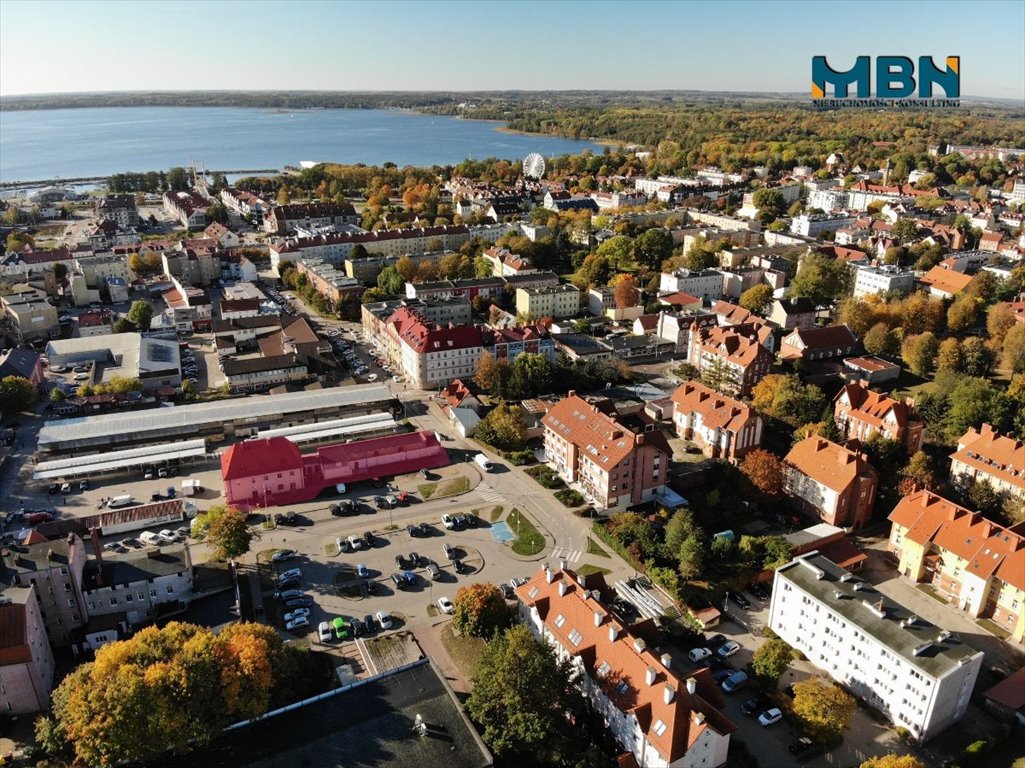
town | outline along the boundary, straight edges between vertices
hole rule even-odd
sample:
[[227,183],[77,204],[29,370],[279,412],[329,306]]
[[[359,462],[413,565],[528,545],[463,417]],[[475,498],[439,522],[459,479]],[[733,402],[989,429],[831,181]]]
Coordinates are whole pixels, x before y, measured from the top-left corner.
[[[673,146],[618,146],[574,157],[479,161],[444,170],[309,163],[276,175],[229,178],[198,165],[112,177],[94,190],[50,185],[3,198],[0,490],[3,494],[0,690],[4,715],[21,716],[16,759],[95,765],[124,760],[214,766],[225,749],[285,766],[332,754],[339,764],[487,766],[512,764],[654,766],[919,766],[1005,759],[1025,720],[1025,149],[950,144],[940,135],[921,154],[875,145],[876,163],[850,148],[769,165],[662,167]],[[145,706],[147,722],[121,722]]]

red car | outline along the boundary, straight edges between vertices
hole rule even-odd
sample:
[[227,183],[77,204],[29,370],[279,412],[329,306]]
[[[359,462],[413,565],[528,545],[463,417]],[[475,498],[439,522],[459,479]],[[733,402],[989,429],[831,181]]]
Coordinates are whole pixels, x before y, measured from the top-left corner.
[[53,515],[47,512],[34,512],[26,514],[25,518],[27,523],[31,525],[48,522],[53,520]]

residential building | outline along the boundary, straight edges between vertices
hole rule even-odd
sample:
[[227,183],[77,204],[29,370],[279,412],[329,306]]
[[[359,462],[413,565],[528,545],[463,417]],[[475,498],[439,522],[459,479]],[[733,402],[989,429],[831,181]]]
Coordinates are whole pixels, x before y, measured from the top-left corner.
[[326,202],[324,203],[308,203],[276,205],[264,213],[263,228],[270,233],[284,234],[299,227],[310,228],[360,224],[360,217],[351,203],[342,203]]
[[48,302],[42,292],[24,286],[0,297],[5,322],[14,340],[20,345],[53,338],[59,335],[59,321],[56,307]]
[[543,418],[545,450],[548,462],[568,484],[576,484],[587,499],[603,509],[625,508],[651,500],[664,491],[668,466],[672,453],[662,433],[657,431],[635,434],[605,411],[615,409],[587,402],[571,391],[568,396],[553,406]]
[[41,355],[33,350],[14,347],[0,352],[0,380],[10,376],[20,377],[29,380],[35,387],[40,388],[45,381],[45,374],[42,363]]
[[701,330],[716,326],[716,317],[713,313],[689,310],[678,312],[661,311],[655,316],[655,322],[652,328],[645,328],[645,318],[651,316],[642,316],[635,320],[633,332],[637,334],[648,332],[653,332],[660,338],[674,345],[673,352],[678,355],[683,355],[685,360],[689,360],[690,338],[693,326]]
[[1009,633],[1012,640],[1020,644],[1025,640],[1025,543],[1020,526],[1006,528],[927,490],[919,490],[903,498],[888,517],[892,524],[887,550],[897,559],[899,573],[913,582],[928,584],[950,605],[974,618],[987,618]]
[[213,222],[207,226],[203,233],[203,237],[215,240],[220,248],[225,249],[238,247],[241,243],[241,240],[235,232],[218,222]]
[[483,252],[481,256],[492,265],[492,275],[498,277],[525,274],[532,274],[538,271],[532,264],[528,258],[512,253],[509,249],[494,247]]
[[600,210],[607,210],[631,207],[642,207],[648,203],[648,196],[643,192],[639,191],[635,192],[628,190],[614,192],[596,192],[589,195],[595,202]]
[[744,292],[758,285],[768,285],[774,292],[782,289],[786,283],[786,273],[762,268],[751,265],[729,266],[723,265],[717,269],[723,279],[722,296],[738,301]]
[[849,382],[865,381],[869,384],[880,384],[897,380],[902,370],[900,366],[873,355],[865,355],[854,358],[846,358],[843,362],[845,368],[844,379]]
[[484,347],[480,329],[471,325],[442,327],[429,325],[407,308],[403,307],[396,311],[387,322],[385,330],[387,337],[385,341],[394,361],[400,365],[404,375],[411,386],[428,390],[439,390],[455,379],[473,376]]
[[769,626],[780,637],[803,654],[812,663],[921,742],[933,738],[965,715],[984,655],[970,647],[954,635],[912,614],[908,609],[883,596],[873,587],[816,552],[805,554],[777,570],[771,599]]
[[223,320],[231,320],[246,317],[257,317],[260,313],[261,300],[253,298],[254,299],[241,299],[237,300],[227,299],[223,299],[220,303],[219,307],[220,317]]
[[228,384],[232,392],[256,392],[287,383],[304,381],[310,376],[310,372],[306,355],[290,352],[282,354],[241,359],[229,359],[224,361],[223,371]]
[[867,456],[817,436],[810,436],[794,445],[784,459],[785,489],[799,504],[825,522],[840,527],[861,528],[869,519],[872,512],[879,475],[868,461]]
[[113,194],[101,197],[96,200],[94,211],[96,216],[102,220],[109,220],[115,223],[119,228],[124,229],[137,226],[140,222],[137,208],[135,194]]
[[857,298],[884,293],[908,293],[914,289],[916,280],[916,272],[911,269],[906,269],[893,265],[874,266],[870,265],[863,265],[856,268],[853,295]]
[[621,360],[640,358],[655,358],[665,354],[672,354],[675,345],[652,333],[638,335],[628,335],[616,334],[606,337],[605,342],[612,350],[615,357]]
[[360,296],[365,290],[362,284],[357,279],[349,277],[334,265],[318,259],[303,259],[297,262],[297,269],[300,274],[304,274],[316,291],[325,297],[330,303],[333,308],[346,297],[350,297],[349,301],[354,312]]
[[9,716],[48,711],[55,672],[55,663],[37,597],[39,587],[31,585],[27,588],[6,588],[0,601],[0,676],[0,711]]
[[480,327],[480,332],[484,350],[497,359],[513,363],[520,354],[528,353],[545,355],[553,364],[556,360],[555,345],[553,339],[542,325],[527,325],[523,326],[496,328]]
[[658,303],[662,306],[676,310],[692,312],[700,312],[704,304],[701,298],[693,296],[684,292],[676,292],[672,293],[662,294],[658,296]]
[[925,423],[915,409],[914,400],[910,398],[900,401],[869,389],[866,383],[858,382],[845,385],[835,397],[834,416],[836,424],[846,440],[868,441],[877,435],[900,443],[910,455],[921,449],[924,437]]
[[528,289],[542,287],[554,287],[560,285],[560,279],[555,273],[548,271],[538,272],[510,275],[504,277],[506,293],[514,295],[516,290],[520,288]]
[[847,325],[834,325],[824,327],[798,328],[784,338],[781,343],[780,352],[783,361],[812,361],[842,358],[857,352],[859,341]]
[[212,318],[212,302],[204,289],[181,284],[179,280],[172,276],[170,280],[172,287],[164,291],[161,295],[168,307],[171,321],[177,331],[188,333],[195,331],[205,332],[211,330]]
[[556,333],[554,339],[557,349],[565,354],[571,360],[604,360],[613,358],[613,351],[611,346],[602,340],[585,334],[571,333]]
[[814,302],[806,297],[774,299],[766,318],[768,322],[785,331],[796,329],[809,329],[815,327],[816,317],[816,306]]
[[572,317],[580,313],[580,303],[581,295],[580,291],[576,286],[567,283],[551,287],[526,288],[516,288],[516,301],[515,306],[518,315],[534,319],[547,318],[555,319]]
[[700,298],[704,301],[710,303],[723,297],[723,274],[717,270],[709,269],[694,271],[683,268],[672,273],[660,273],[659,294],[681,292]]
[[576,684],[624,751],[617,765],[651,768],[713,768],[726,764],[731,733],[737,728],[722,712],[722,696],[709,670],[701,669],[686,676],[673,670],[670,654],[659,654],[645,639],[644,625],[629,629],[603,603],[600,578],[584,578],[564,569],[556,571],[544,568],[516,590],[520,621],[528,627],[533,635],[551,646],[560,660],[572,664]]
[[193,572],[189,546],[185,544],[129,552],[121,555],[104,554],[86,564],[83,576],[83,595],[91,619],[100,616],[117,616],[123,619],[129,628],[150,622],[170,613],[175,613],[185,608],[193,596]]
[[792,218],[789,232],[808,237],[818,237],[827,232],[834,232],[838,229],[846,226],[854,221],[855,217],[844,214],[802,214]]
[[167,213],[175,218],[187,229],[203,229],[206,225],[206,211],[209,201],[196,191],[177,191],[169,190],[163,195],[164,208]]
[[673,409],[672,419],[678,436],[695,442],[706,456],[713,458],[722,458],[735,463],[750,451],[760,446],[763,423],[761,418],[753,408],[743,402],[724,396],[697,382],[689,381],[682,384],[672,395]]
[[83,572],[87,559],[84,543],[76,534],[70,534],[64,539],[47,540],[36,531],[32,531],[17,549],[4,550],[4,583],[16,587],[34,587],[34,601],[38,607],[47,636],[54,647],[71,646],[74,631],[83,625],[88,618],[81,590]]
[[919,279],[920,283],[924,285],[930,295],[941,298],[951,298],[967,289],[974,277],[945,267],[940,264],[932,268]]
[[[756,332],[743,326],[733,327],[716,327],[705,329],[692,326],[688,361],[702,374],[702,378],[707,381],[711,377],[720,381],[718,387],[731,394],[745,396],[771,370],[775,357],[759,340]],[[734,328],[740,328],[747,332],[738,331]]]
[[589,288],[587,296],[588,307],[592,315],[608,317],[616,322],[632,321],[641,315],[645,311],[638,292],[637,303],[632,306],[618,307],[615,297],[615,290],[612,286]]
[[972,427],[959,439],[957,451],[951,455],[950,479],[953,484],[964,489],[973,482],[987,480],[998,493],[1025,499],[1025,446],[1021,439],[1002,435],[985,422],[978,431]]
[[505,286],[503,278],[492,277],[490,278],[476,278],[405,284],[405,293],[407,298],[412,299],[439,298],[449,298],[466,295],[471,300],[477,297],[492,299],[501,297]]
[[220,192],[220,199],[226,207],[238,213],[243,217],[251,220],[258,226],[262,225],[264,213],[272,207],[269,203],[258,196],[250,192],[229,187],[227,187]]
[[109,310],[102,309],[97,311],[84,312],[79,315],[77,319],[78,329],[80,337],[100,336],[113,333],[113,313]]

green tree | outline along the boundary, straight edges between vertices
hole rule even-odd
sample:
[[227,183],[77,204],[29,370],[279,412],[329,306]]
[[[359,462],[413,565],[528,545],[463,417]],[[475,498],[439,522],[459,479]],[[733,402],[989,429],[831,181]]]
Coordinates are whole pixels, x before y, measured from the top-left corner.
[[779,217],[783,212],[785,208],[785,201],[780,190],[773,188],[760,188],[754,192],[753,199],[755,207],[759,210],[761,220],[765,223],[769,222]]
[[482,256],[478,256],[473,260],[474,272],[474,276],[478,278],[483,278],[492,276],[494,265],[487,259]]
[[246,513],[234,507],[222,505],[215,505],[206,512],[196,516],[193,528],[193,534],[197,539],[204,540],[214,548],[213,559],[222,561],[234,560],[249,551],[252,542],[258,535],[248,526]]
[[673,248],[673,241],[670,232],[663,228],[652,228],[639,235],[634,242],[634,258],[637,263],[651,270],[658,270],[664,260],[671,256]]
[[947,438],[952,442],[956,441],[970,428],[980,428],[983,423],[1000,425],[1005,421],[1010,403],[1007,397],[988,380],[974,377],[965,377],[960,380],[952,390],[948,399],[949,406],[945,421]]
[[126,318],[133,323],[140,330],[145,331],[149,331],[153,312],[153,308],[146,300],[136,300],[131,306]]
[[473,437],[478,440],[501,450],[521,450],[525,444],[527,439],[526,425],[520,405],[502,404],[493,409],[478,423],[473,432]]
[[1002,349],[1002,359],[1004,367],[1014,374],[1025,373],[1025,324],[1019,322],[1005,334]]
[[870,328],[863,338],[863,344],[867,352],[878,355],[896,356],[900,350],[900,341],[896,333],[884,322],[878,322]]
[[795,695],[792,704],[794,714],[809,734],[822,741],[828,741],[841,735],[849,723],[857,707],[856,700],[833,683],[821,678],[810,678],[793,684]]
[[700,530],[694,519],[692,512],[686,508],[681,508],[674,512],[667,523],[665,529],[662,549],[666,560],[677,560],[682,546],[689,537]]
[[221,203],[217,201],[213,201],[207,206],[205,215],[208,223],[216,222],[225,225],[229,225],[229,214],[227,208]]
[[765,284],[761,284],[752,287],[741,294],[739,301],[739,305],[756,314],[764,316],[764,314],[772,302],[773,298],[773,290],[771,286]]
[[185,168],[179,167],[172,167],[167,174],[167,183],[170,190],[175,191],[183,191],[188,189],[191,185],[188,173]]
[[555,369],[547,355],[536,353],[522,353],[516,357],[509,383],[509,387],[516,397],[522,399],[552,392],[554,384]]
[[34,406],[38,399],[38,390],[29,380],[19,376],[8,376],[0,380],[0,414],[10,415],[29,410]]
[[891,235],[895,241],[903,245],[910,243],[917,239],[918,235],[917,225],[912,219],[901,218],[892,226]]
[[824,254],[813,251],[802,259],[797,274],[788,289],[788,295],[795,297],[805,297],[821,303],[831,301],[842,295],[847,289],[850,282],[850,275],[846,262],[840,259],[832,259]]
[[965,338],[961,345],[962,365],[961,371],[969,376],[986,378],[991,374],[996,362],[996,355],[992,348],[980,337],[972,336]]
[[518,760],[533,764],[558,766],[567,758],[566,712],[572,708],[571,699],[580,697],[572,684],[573,673],[569,660],[559,661],[549,645],[534,638],[526,626],[517,625],[496,637],[486,646],[473,679],[473,691],[466,703],[467,712],[481,726],[483,739],[496,756],[513,764]]
[[56,388],[51,389],[49,396],[49,400],[53,403],[59,403],[63,402],[66,398],[65,394],[62,389]]
[[703,366],[701,372],[701,382],[709,388],[721,393],[729,393],[735,391],[737,384],[737,376],[734,370],[722,358],[717,356]]
[[822,413],[827,403],[826,396],[820,388],[812,384],[803,384],[798,376],[793,374],[772,374],[763,378],[754,388],[752,392],[754,407],[759,411],[780,420],[794,428],[817,420]]
[[987,479],[972,481],[964,495],[967,503],[973,510],[977,510],[990,520],[999,521],[1004,515],[1004,496],[998,492]]
[[379,274],[377,280],[377,287],[389,295],[398,295],[404,293],[404,281],[395,265],[390,265],[382,270]]
[[618,235],[605,241],[596,249],[595,254],[607,260],[614,270],[619,271],[630,265],[633,248],[633,242],[629,237]]
[[926,376],[932,373],[935,368],[935,360],[938,353],[938,344],[933,333],[927,332],[915,336],[905,337],[901,347],[901,354],[903,359],[913,373],[918,376]]
[[489,639],[509,626],[511,622],[511,616],[505,601],[497,587],[490,583],[476,583],[459,589],[454,599],[453,625],[460,634]]
[[585,258],[578,271],[579,276],[590,286],[606,286],[612,277],[617,272],[617,268],[609,258],[599,253],[595,252]]
[[[7,252],[16,252],[21,251],[27,246],[35,248],[35,240],[33,236],[27,232],[19,231],[12,231],[7,236],[5,247]],[[12,207],[10,210],[15,212],[15,223],[17,223],[17,209]]]
[[775,637],[768,640],[754,652],[752,659],[752,668],[758,677],[775,684],[789,667],[794,658],[794,651],[782,638]]
[[905,495],[920,489],[934,490],[938,485],[931,458],[924,452],[919,450],[909,459],[908,464],[898,472],[909,483],[902,490]]

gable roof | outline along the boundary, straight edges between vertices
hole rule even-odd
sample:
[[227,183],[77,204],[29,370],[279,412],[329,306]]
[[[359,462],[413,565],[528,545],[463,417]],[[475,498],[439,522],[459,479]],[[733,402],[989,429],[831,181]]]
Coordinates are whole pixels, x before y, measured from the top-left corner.
[[820,484],[837,492],[844,492],[858,476],[877,477],[877,473],[864,455],[820,437],[810,436],[794,445],[784,460],[786,464]]
[[974,278],[966,274],[949,269],[937,264],[920,278],[920,282],[945,293],[952,294],[964,291]]
[[701,415],[704,426],[711,428],[718,428],[735,433],[741,430],[753,419],[758,420],[759,416],[749,405],[721,394],[695,381],[687,381],[676,389],[671,398],[677,412],[697,413]]
[[850,405],[850,410],[860,420],[877,427],[884,427],[884,421],[888,414],[892,413],[898,427],[903,428],[913,421],[921,421],[917,414],[909,404],[894,399],[885,394],[873,391],[858,383],[852,383],[844,386],[835,398],[837,404],[845,395]]
[[0,378],[11,376],[18,376],[27,379],[31,378],[40,359],[40,355],[34,351],[15,347],[8,350],[0,358]]
[[228,448],[221,457],[222,479],[226,481],[293,470],[303,470],[303,461],[297,446],[285,437],[273,437],[270,438],[238,442]]
[[817,327],[806,329],[796,329],[783,339],[783,344],[798,346],[805,350],[812,350],[840,348],[857,344],[857,338],[847,325],[834,325],[824,327]]
[[758,340],[756,328],[751,327],[755,339],[742,334],[736,326],[697,329],[696,337],[704,351],[713,353],[745,368],[755,363],[759,357],[773,357]]
[[474,325],[451,325],[444,327],[425,324],[422,319],[406,307],[401,307],[392,316],[388,322],[394,329],[400,341],[420,354],[461,349],[470,349],[483,346],[481,330]]
[[638,443],[637,437],[612,417],[604,413],[596,406],[572,394],[550,408],[542,420],[545,426],[582,450],[592,462],[606,470],[613,468],[629,456]]
[[988,424],[983,424],[978,432],[974,427],[960,438],[957,451],[950,458],[979,470],[1013,486],[1025,490],[1025,445],[1021,440],[1002,435]]

